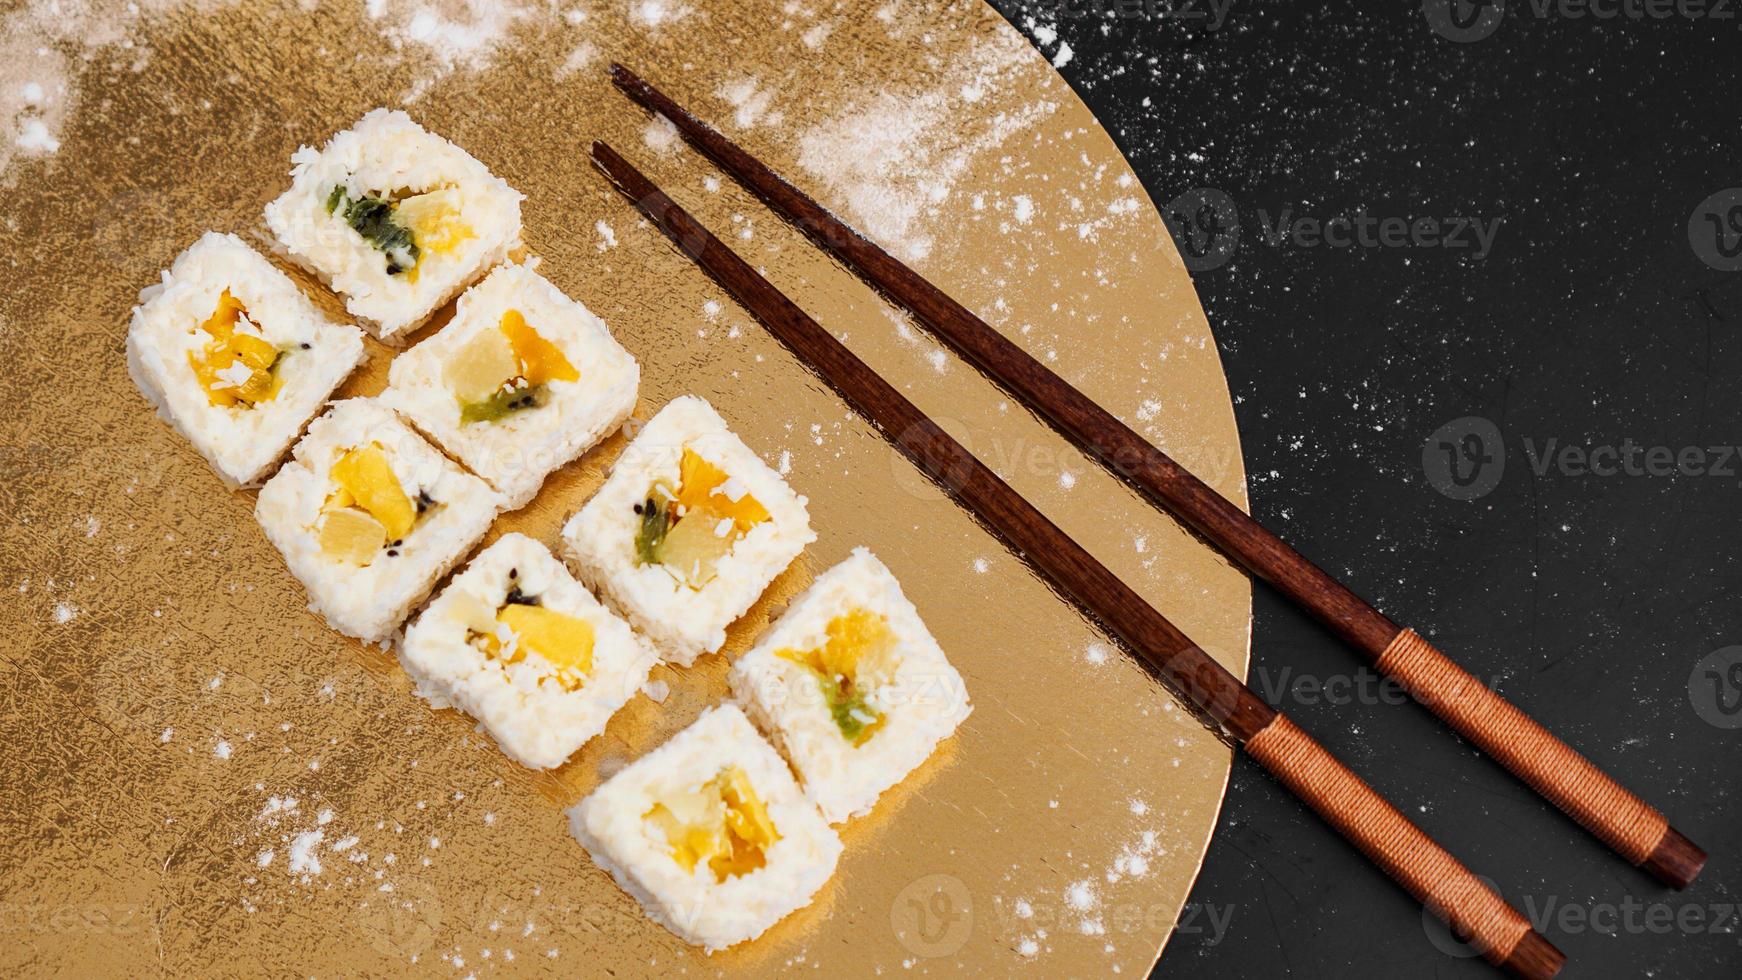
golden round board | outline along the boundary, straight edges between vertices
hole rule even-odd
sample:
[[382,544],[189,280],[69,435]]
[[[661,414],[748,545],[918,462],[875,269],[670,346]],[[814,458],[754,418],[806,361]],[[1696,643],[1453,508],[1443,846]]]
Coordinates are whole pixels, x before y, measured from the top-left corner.
[[[1245,500],[1241,452],[1215,343],[1160,218],[1111,141],[1047,63],[993,11],[975,3],[795,4],[644,0],[547,5],[158,3],[55,6],[31,0],[0,15],[0,191],[0,392],[5,514],[0,651],[0,970],[68,975],[641,975],[1144,974],[1159,955],[1199,868],[1224,792],[1231,753],[1137,665],[939,491],[633,211],[586,161],[589,140],[606,138],[1228,666],[1245,671],[1251,596],[1247,579],[1078,454],[609,87],[603,69],[614,59],[636,68],[910,263],[1236,501]],[[564,768],[543,774],[512,764],[468,718],[418,701],[392,655],[329,631],[253,520],[253,492],[230,492],[130,384],[121,346],[136,293],[204,230],[234,231],[265,249],[261,207],[286,186],[291,151],[326,139],[376,105],[402,106],[524,192],[525,240],[542,273],[604,318],[644,371],[639,419],[682,392],[705,395],[744,439],[808,498],[819,538],[734,631],[725,654],[654,674],[670,688],[663,704],[641,694]],[[845,856],[817,900],[751,943],[708,957],[651,922],[569,836],[564,809],[723,697],[726,666],[788,598],[859,544],[884,558],[964,676],[977,710],[929,762],[843,831]],[[551,543],[624,445],[621,434],[554,476],[531,506],[496,523]],[[374,342],[345,394],[379,392],[393,352]]]

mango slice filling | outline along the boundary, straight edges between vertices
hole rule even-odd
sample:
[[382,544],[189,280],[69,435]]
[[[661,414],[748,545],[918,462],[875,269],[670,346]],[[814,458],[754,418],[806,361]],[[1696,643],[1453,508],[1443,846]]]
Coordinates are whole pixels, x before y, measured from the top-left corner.
[[189,351],[189,362],[211,405],[223,407],[243,406],[247,408],[273,399],[282,388],[283,380],[276,370],[284,353],[266,340],[248,317],[244,305],[226,289],[221,293],[214,314],[199,326],[210,338],[199,353]]
[[376,443],[347,451],[331,468],[330,477],[336,488],[323,504],[319,538],[323,553],[336,560],[367,567],[381,549],[404,538],[411,530],[424,506],[425,494],[415,503],[408,497],[393,471],[384,451]]
[[706,863],[717,884],[766,866],[766,850],[781,838],[764,805],[751,785],[748,776],[738,767],[728,766],[694,792],[676,795],[654,805],[643,817],[665,838],[674,860],[688,873],[693,874],[697,866]]
[[509,600],[495,612],[493,621],[472,624],[467,638],[488,656],[506,663],[520,663],[530,651],[555,666],[554,680],[568,692],[580,689],[592,671],[596,632],[588,621],[543,607],[536,598],[526,598],[515,589],[509,593]]
[[459,404],[462,424],[497,420],[515,412],[547,403],[549,382],[578,380],[580,375],[558,346],[531,329],[521,311],[511,309],[503,315],[498,331],[483,330],[458,352],[444,370],[444,379]]
[[699,589],[715,577],[718,561],[729,553],[735,543],[757,525],[772,519],[766,508],[718,467],[686,446],[680,461],[678,486],[674,489],[664,481],[655,484],[636,509],[642,520],[635,543],[639,562],[664,565],[690,587]]
[[856,747],[864,744],[886,723],[886,714],[867,703],[866,697],[877,679],[890,677],[895,669],[894,654],[897,641],[886,617],[861,608],[833,618],[825,627],[826,639],[822,647],[804,651],[785,649],[777,651],[776,656],[804,667],[816,679],[841,736]]

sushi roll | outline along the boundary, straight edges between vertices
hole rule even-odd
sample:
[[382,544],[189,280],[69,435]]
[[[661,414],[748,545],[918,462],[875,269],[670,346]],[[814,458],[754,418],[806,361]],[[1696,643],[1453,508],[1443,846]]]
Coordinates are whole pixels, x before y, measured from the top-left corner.
[[293,154],[292,187],[265,208],[266,223],[287,253],[322,278],[346,300],[348,309],[383,341],[396,344],[447,301],[519,248],[521,195],[458,146],[421,128],[402,111],[375,109],[348,130],[337,134],[319,151],[305,145]]
[[322,614],[334,629],[369,642],[385,640],[449,569],[483,536],[504,503],[497,493],[436,451],[376,399],[341,400],[311,425],[286,465],[261,489],[256,504],[256,518],[311,597],[311,609]]
[[571,831],[592,856],[653,918],[687,942],[714,951],[757,937],[779,920],[807,904],[834,872],[842,847],[840,839],[805,798],[781,758],[735,706],[714,707],[665,744],[623,769],[569,811]]
[[939,742],[950,736],[972,710],[964,683],[888,569],[870,551],[858,547],[849,558],[820,575],[748,654],[735,661],[728,678],[734,696],[791,761],[808,795],[831,824],[869,812],[881,793],[898,783],[927,759]]
[[507,264],[461,296],[454,318],[441,330],[394,360],[384,401],[508,498],[509,508],[520,508],[532,499],[549,473],[574,459],[620,426],[634,408],[639,380],[639,365],[611,336],[604,322],[527,267]]
[[359,329],[330,322],[287,276],[235,235],[208,233],[179,255],[159,283],[144,290],[133,313],[126,341],[127,363],[132,379],[162,418],[191,442],[230,487],[253,486],[266,476],[334,391],[365,357]]
[[702,653],[716,651],[724,644],[726,627],[749,609],[771,581],[814,539],[804,500],[729,430],[710,404],[696,396],[674,399],[654,417],[624,451],[605,485],[563,528],[564,553],[583,580],[605,596],[660,647],[666,660],[687,667]]
[[604,729],[609,719],[640,690],[658,654],[578,583],[544,545],[520,533],[509,533],[498,539],[468,564],[408,628],[398,655],[420,694],[436,708],[457,707],[481,721],[509,757],[531,768],[554,768]]

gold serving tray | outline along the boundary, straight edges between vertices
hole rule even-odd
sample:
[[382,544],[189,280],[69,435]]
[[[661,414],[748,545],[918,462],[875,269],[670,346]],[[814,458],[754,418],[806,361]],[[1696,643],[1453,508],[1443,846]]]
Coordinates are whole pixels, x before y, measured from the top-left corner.
[[[7,152],[0,199],[0,460],[4,460],[0,627],[0,968],[9,974],[158,975],[856,975],[1145,973],[1168,938],[1200,864],[1225,788],[1231,754],[1138,667],[927,481],[637,215],[586,162],[587,142],[607,138],[1230,668],[1245,670],[1251,597],[1247,579],[1074,451],[610,89],[603,70],[613,58],[631,64],[886,245],[1237,502],[1245,481],[1229,397],[1209,328],[1160,218],[1111,141],[1044,59],[990,9],[974,4],[811,5],[642,0],[568,8],[365,5],[162,5],[51,17],[39,3],[8,14],[6,85],[45,65],[56,152]],[[525,239],[543,274],[605,318],[643,367],[641,419],[679,393],[701,394],[808,499],[820,538],[735,631],[726,655],[654,674],[671,688],[663,705],[640,696],[562,770],[536,774],[509,762],[468,718],[418,701],[392,656],[327,630],[252,518],[252,492],[227,493],[193,450],[153,415],[126,375],[122,343],[135,294],[204,230],[235,231],[264,248],[261,207],[286,186],[290,155],[381,105],[401,105],[525,192]],[[704,957],[650,922],[569,836],[563,809],[725,695],[724,670],[789,596],[861,543],[886,560],[964,676],[978,710],[933,759],[845,831],[846,856],[817,901],[742,948]],[[532,506],[497,523],[551,543],[624,444],[620,435],[552,478]],[[375,344],[345,395],[379,392],[392,352]]]

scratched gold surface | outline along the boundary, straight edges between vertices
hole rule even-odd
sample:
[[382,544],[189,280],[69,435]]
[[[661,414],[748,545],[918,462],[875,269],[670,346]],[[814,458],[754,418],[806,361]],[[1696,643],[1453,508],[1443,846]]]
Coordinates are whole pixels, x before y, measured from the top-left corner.
[[[759,266],[1234,670],[1245,670],[1250,605],[1246,580],[1076,454],[966,366],[903,329],[873,294],[794,235],[685,148],[656,149],[642,113],[610,91],[602,70],[613,57],[635,66],[852,218],[850,195],[800,166],[804,135],[878,94],[940,93],[961,116],[920,136],[951,181],[923,219],[932,247],[917,266],[1238,501],[1245,484],[1231,408],[1210,330],[1159,219],[1109,139],[1041,57],[989,9],[966,3],[835,10],[819,51],[775,4],[699,4],[660,31],[638,26],[620,4],[592,4],[578,27],[549,12],[520,21],[490,64],[440,71],[387,43],[361,6],[222,6],[160,15],[146,28],[152,57],[136,72],[98,58],[82,69],[82,100],[53,158],[16,162],[0,182],[0,452],[5,529],[0,555],[0,967],[7,975],[801,975],[1145,973],[1158,955],[1195,877],[1225,789],[1230,753],[1079,615],[930,485],[625,204],[585,162],[586,141],[606,137]],[[468,719],[417,701],[392,656],[326,630],[252,518],[253,494],[226,492],[194,451],[152,415],[126,376],[121,344],[135,294],[205,229],[236,231],[261,244],[260,208],[286,185],[289,153],[409,94],[413,116],[471,151],[525,194],[526,241],[548,277],[602,315],[644,367],[641,418],[680,392],[701,393],[809,499],[820,538],[737,629],[728,653],[745,647],[780,601],[860,543],[888,561],[965,677],[978,710],[935,758],[845,831],[846,856],[817,902],[744,947],[706,958],[650,923],[568,836],[562,810],[722,696],[726,656],[658,674],[672,689],[663,705],[641,695],[565,768],[540,775],[510,764]],[[599,482],[620,437],[555,476],[532,506],[498,523],[548,541]],[[725,85],[752,76],[780,115],[741,126]],[[378,392],[392,353],[374,344],[347,394]],[[949,139],[1013,117],[1027,119],[994,143],[951,154]],[[957,64],[1002,64],[966,99]],[[1093,218],[1121,194],[1142,204],[1116,221]],[[559,72],[579,37],[594,48],[590,62]],[[1031,195],[1036,217],[1013,220],[1014,194]],[[1090,902],[1067,903],[1065,890],[1085,881]]]

